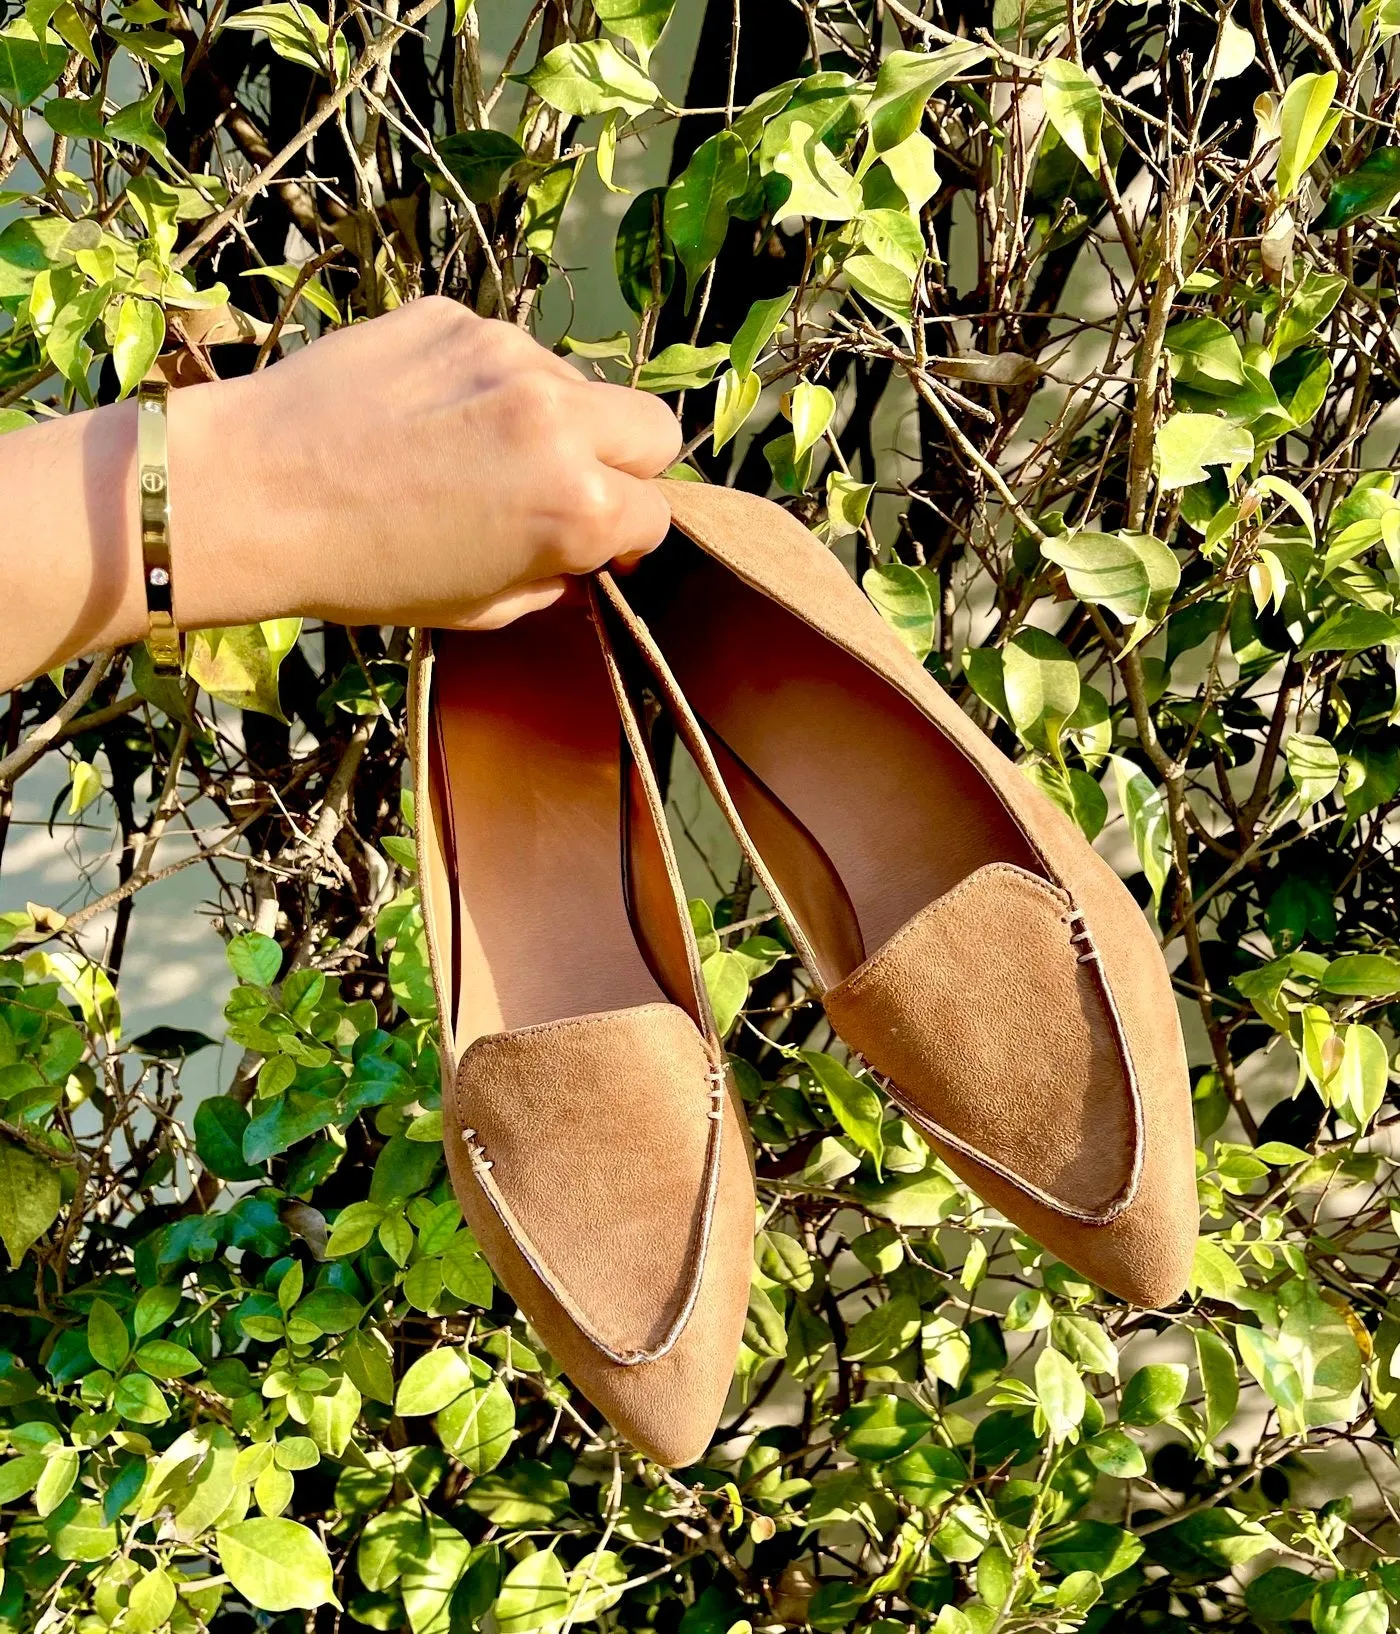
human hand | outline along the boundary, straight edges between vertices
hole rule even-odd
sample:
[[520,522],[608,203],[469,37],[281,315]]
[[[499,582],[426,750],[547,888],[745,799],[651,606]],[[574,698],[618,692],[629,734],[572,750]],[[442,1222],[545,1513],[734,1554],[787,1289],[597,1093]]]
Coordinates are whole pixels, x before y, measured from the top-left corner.
[[[264,373],[173,393],[169,410],[176,614],[187,627],[299,613],[345,624],[390,623],[465,629],[494,627],[559,598],[570,576],[638,557],[662,541],[670,524],[667,505],[649,479],[673,461],[681,446],[680,427],[665,404],[638,391],[588,380],[513,325],[479,318],[447,299],[426,298],[313,344]],[[234,591],[224,584],[234,572],[243,582]]]

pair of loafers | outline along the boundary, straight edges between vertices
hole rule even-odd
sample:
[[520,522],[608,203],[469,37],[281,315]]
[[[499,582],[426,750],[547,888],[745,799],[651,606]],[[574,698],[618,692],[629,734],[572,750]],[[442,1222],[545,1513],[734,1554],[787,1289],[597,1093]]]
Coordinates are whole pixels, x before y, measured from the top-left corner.
[[983,1199],[1096,1284],[1146,1307],[1174,1300],[1188,1276],[1198,1226],[1189,1080],[1171,984],[1151,926],[1113,871],[936,685],[828,552],[784,509],[730,489],[665,481],[676,531],[624,586],[597,574],[587,608],[557,607],[492,633],[419,635],[410,694],[423,907],[440,1008],[447,1162],[467,1219],[499,1277],[579,1390],[640,1450],[665,1465],[690,1464],[706,1450],[724,1405],[747,1311],[755,1212],[752,1160],[742,1109],[711,1012],[644,723],[643,683],[663,702],[787,928],[839,1036],[869,1065],[900,1110]]

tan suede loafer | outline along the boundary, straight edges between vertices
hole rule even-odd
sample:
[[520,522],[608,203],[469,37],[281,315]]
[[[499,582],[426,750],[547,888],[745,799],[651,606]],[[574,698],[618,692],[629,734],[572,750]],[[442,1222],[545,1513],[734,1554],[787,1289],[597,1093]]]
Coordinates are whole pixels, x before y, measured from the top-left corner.
[[494,1270],[579,1390],[639,1449],[667,1466],[694,1462],[708,1445],[726,1400],[746,1315],[755,1218],[751,1160],[742,1113],[714,1026],[655,777],[627,688],[597,609],[554,608],[490,633],[420,635],[414,657],[411,694],[422,900],[441,1018],[445,1144],[452,1180],[465,1215]]
[[982,734],[918,663],[831,554],[781,507],[733,490],[674,480],[663,484],[680,533],[621,590],[609,580],[602,587],[649,661],[680,728],[818,986],[832,1027],[866,1060],[948,1163],[985,1199],[1077,1270],[1122,1297],[1150,1307],[1175,1299],[1188,1277],[1198,1225],[1188,1073],[1174,996],[1155,934],[1129,892],[1073,825]]

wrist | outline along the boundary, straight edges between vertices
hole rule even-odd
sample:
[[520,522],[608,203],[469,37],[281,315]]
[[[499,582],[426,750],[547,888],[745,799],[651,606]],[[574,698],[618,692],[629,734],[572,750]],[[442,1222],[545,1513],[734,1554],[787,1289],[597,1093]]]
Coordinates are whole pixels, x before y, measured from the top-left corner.
[[246,624],[309,613],[316,587],[304,569],[305,555],[286,528],[285,487],[278,470],[277,443],[266,421],[264,384],[259,376],[204,383],[171,392],[168,425],[172,514],[172,569],[175,617],[182,630]]

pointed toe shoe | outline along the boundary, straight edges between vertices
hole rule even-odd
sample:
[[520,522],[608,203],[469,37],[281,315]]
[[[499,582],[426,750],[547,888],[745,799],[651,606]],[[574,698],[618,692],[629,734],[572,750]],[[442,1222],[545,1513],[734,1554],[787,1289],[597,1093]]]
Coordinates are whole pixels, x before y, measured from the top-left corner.
[[756,1208],[746,1127],[708,1003],[655,778],[627,685],[596,607],[551,609],[492,633],[420,635],[412,691],[421,896],[442,1026],[444,1137],[452,1180],[466,1219],[497,1275],[575,1386],[641,1451],[667,1466],[694,1462],[706,1449],[722,1412],[740,1345],[749,1285]]
[[1151,1307],[1175,1299],[1188,1278],[1198,1225],[1189,1080],[1174,994],[1155,934],[1129,892],[1073,825],[984,736],[916,660],[831,554],[781,507],[726,488],[665,482],[678,534],[623,586],[605,578],[603,590],[647,662],[684,739],[771,897],[820,992],[832,1027],[886,1085],[893,1099],[980,1196],[1081,1273],[1122,1298]]

